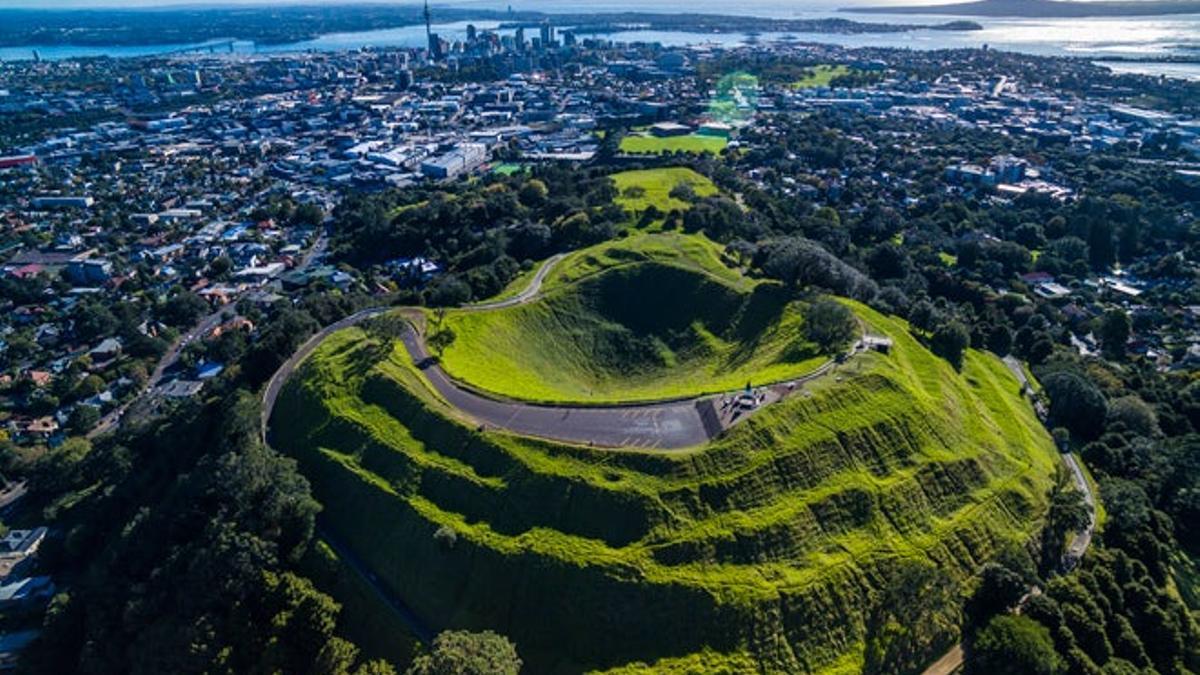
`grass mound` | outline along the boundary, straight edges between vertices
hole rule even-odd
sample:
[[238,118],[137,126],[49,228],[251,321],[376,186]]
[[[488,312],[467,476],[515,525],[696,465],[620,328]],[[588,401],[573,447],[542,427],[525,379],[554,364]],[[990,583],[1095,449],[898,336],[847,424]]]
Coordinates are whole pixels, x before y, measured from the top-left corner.
[[563,261],[543,287],[544,296],[528,304],[487,311],[451,311],[444,321],[458,336],[441,357],[444,370],[454,378],[482,390],[507,397],[546,402],[615,402],[683,397],[738,389],[750,381],[761,384],[806,374],[827,360],[803,336],[803,303],[792,301],[780,285],[750,281],[721,263],[712,243],[693,235],[644,235],[616,244],[605,244]]
[[[495,629],[513,638],[532,672],[623,671],[858,672],[875,638],[870,628],[884,578],[902,561],[926,561],[962,581],[1007,541],[1025,538],[1037,527],[1057,460],[1053,445],[1003,363],[990,355],[969,350],[960,374],[912,340],[904,323],[852,305],[873,330],[895,339],[890,355],[866,354],[783,402],[764,409],[704,449],[670,453],[616,452],[569,446],[473,429],[437,398],[401,347],[378,344],[357,328],[338,332],[319,347],[287,384],[274,413],[272,445],[297,458],[324,507],[322,521],[431,626],[440,628]],[[618,258],[595,251],[588,254],[597,270]],[[730,303],[745,295],[711,280]],[[635,283],[642,273],[629,270],[611,284]]]
[[629,211],[637,213],[645,210],[650,206],[654,206],[663,213],[676,209],[685,210],[689,205],[684,201],[670,197],[670,191],[678,185],[683,184],[690,185],[697,196],[702,197],[715,195],[718,191],[710,179],[686,167],[669,167],[652,169],[624,171],[611,175],[618,192],[616,203]]

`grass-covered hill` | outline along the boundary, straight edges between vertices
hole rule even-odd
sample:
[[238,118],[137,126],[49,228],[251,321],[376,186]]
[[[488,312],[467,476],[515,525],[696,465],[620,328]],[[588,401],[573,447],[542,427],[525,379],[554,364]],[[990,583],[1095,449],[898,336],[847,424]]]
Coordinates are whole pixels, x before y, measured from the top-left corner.
[[[1055,450],[1006,367],[991,355],[969,350],[960,374],[912,339],[905,324],[855,304],[854,311],[875,331],[896,340],[891,354],[865,354],[783,402],[767,407],[706,447],[680,452],[631,452],[569,446],[477,429],[438,398],[400,346],[356,328],[334,334],[294,373],[274,411],[272,445],[297,458],[324,507],[323,522],[432,627],[492,628],[512,637],[532,672],[673,670],[679,672],[856,672],[928,624],[894,618],[909,606],[882,593],[902,569],[922,564],[942,570],[958,585],[1006,542],[1025,539],[1037,528],[1056,463]],[[604,255],[564,267],[547,281],[547,292],[587,283],[587,267],[608,268]],[[692,284],[716,284],[735,301],[753,285],[714,267],[711,276],[693,271]],[[620,281],[633,302],[650,292],[635,275]],[[712,265],[702,251],[684,251],[680,269]],[[911,589],[921,603],[937,596]]]
[[680,397],[738,389],[748,381],[760,384],[806,374],[826,360],[803,335],[803,302],[793,301],[779,284],[753,281],[726,266],[719,248],[703,237],[679,234],[640,235],[574,252],[552,269],[537,300],[528,304],[486,311],[453,311],[443,321],[457,336],[442,356],[443,367],[453,378],[479,389],[511,398],[542,401],[598,403]]
[[719,191],[709,178],[689,168],[683,167],[664,167],[662,168],[632,170],[615,173],[610,177],[618,193],[616,203],[626,210],[635,213],[639,213],[653,206],[663,213],[676,209],[686,209],[689,205],[685,202],[669,195],[673,189],[680,185],[688,185],[697,197],[715,196]]

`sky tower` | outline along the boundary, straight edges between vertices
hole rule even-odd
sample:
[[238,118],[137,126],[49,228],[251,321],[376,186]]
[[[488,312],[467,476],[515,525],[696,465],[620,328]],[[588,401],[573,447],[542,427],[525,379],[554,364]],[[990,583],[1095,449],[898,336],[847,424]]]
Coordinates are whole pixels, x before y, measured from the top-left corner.
[[427,39],[431,38],[432,34],[431,29],[431,15],[428,0],[425,0],[424,4],[423,15],[426,28],[427,35]]
[[424,4],[423,15],[425,23],[427,36],[427,48],[430,60],[436,60],[440,55],[440,41],[438,36],[432,33],[431,26],[431,15],[428,0],[425,0]]

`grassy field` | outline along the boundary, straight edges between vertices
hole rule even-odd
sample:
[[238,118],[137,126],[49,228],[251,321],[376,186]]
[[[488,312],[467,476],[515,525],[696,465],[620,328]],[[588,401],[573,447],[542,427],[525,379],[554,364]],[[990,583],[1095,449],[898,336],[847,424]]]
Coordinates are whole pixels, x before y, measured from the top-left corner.
[[[682,183],[689,184],[697,196],[703,197],[717,194],[717,188],[708,178],[688,168],[682,167],[671,167],[667,168],[625,171],[611,175],[619,194],[616,203],[629,211],[640,212],[652,205],[664,213],[674,209],[687,209],[687,203],[669,196],[670,190]],[[626,194],[627,188],[639,188],[644,192],[639,197]]]
[[505,162],[495,164],[492,168],[492,172],[498,174],[507,176],[526,171],[527,169],[525,165],[519,163]]
[[792,83],[792,88],[797,89],[823,87],[828,87],[834,78],[850,74],[853,70],[849,67],[841,64],[834,65],[830,64],[821,64],[810,69],[810,74],[803,78]]
[[[289,381],[274,412],[272,445],[296,458],[324,507],[321,520],[434,628],[496,629],[514,639],[531,672],[745,672],[752,665],[765,672],[858,672],[873,642],[867,619],[878,605],[881,579],[904,560],[932,563],[961,583],[1006,542],[1022,540],[1036,531],[1058,460],[1053,444],[1006,367],[992,355],[968,350],[961,374],[919,345],[902,321],[850,303],[871,329],[896,341],[890,355],[867,354],[746,421],[704,448],[676,453],[616,452],[558,444],[474,429],[437,397],[399,345],[377,344],[357,327],[336,333],[321,345]],[[701,239],[675,235],[582,250],[546,284],[563,297],[608,276],[643,285],[640,269],[662,270],[710,290],[704,297],[743,298],[758,287],[721,263],[719,249]],[[653,261],[629,259],[630,248]]]
[[723,150],[728,145],[728,139],[718,136],[711,136],[694,133],[679,136],[659,137],[643,132],[628,134],[622,138],[619,147],[620,152],[632,154],[650,154],[655,155],[665,152],[681,152],[697,154],[703,154],[707,153],[716,154]]
[[458,336],[442,355],[443,368],[453,377],[472,386],[505,397],[543,402],[608,403],[665,399],[736,390],[748,383],[774,382],[808,373],[828,359],[803,338],[803,304],[792,300],[777,284],[757,283],[724,266],[717,245],[697,235],[647,234],[583,250],[558,264],[536,302],[493,311],[451,311],[445,320]]

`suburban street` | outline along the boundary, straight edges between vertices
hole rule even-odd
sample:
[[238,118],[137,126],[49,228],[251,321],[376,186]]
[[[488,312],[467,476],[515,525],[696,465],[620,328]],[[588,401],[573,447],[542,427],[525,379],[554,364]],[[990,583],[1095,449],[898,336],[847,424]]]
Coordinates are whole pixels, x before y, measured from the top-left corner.
[[94,428],[87,434],[87,438],[93,439],[116,428],[127,411],[135,404],[145,399],[146,396],[152,394],[164,378],[165,373],[176,364],[184,349],[193,341],[201,338],[222,323],[224,314],[231,310],[223,307],[206,316],[175,341],[160,360],[154,370],[150,375],[144,388],[138,395],[103,416]]
[[[148,378],[146,385],[138,395],[104,415],[86,437],[92,439],[114,430],[131,407],[154,393],[166,374],[178,361],[183,351],[190,343],[207,335],[224,321],[226,314],[236,313],[227,305],[217,309],[204,317],[170,346]],[[326,232],[322,229],[313,245],[308,249],[295,269],[301,271],[322,261],[327,251],[328,239]]]

